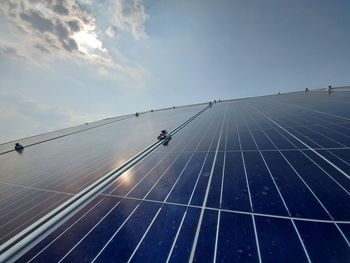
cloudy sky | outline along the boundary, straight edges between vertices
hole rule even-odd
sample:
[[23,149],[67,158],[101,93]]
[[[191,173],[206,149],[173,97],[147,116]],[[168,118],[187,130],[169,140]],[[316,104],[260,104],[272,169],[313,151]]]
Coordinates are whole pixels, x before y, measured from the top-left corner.
[[195,1],[187,0],[42,0],[0,0],[0,142],[79,124],[98,119],[149,109],[207,101],[216,98],[227,99],[322,87],[329,85],[350,85],[350,2],[337,0],[332,1],[308,0],[268,0],[264,1],[222,0],[217,1],[199,0]]

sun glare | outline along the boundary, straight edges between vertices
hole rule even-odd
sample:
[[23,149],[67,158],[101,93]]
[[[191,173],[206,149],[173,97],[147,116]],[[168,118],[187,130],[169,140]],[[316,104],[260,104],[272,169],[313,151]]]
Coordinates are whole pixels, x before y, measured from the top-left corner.
[[102,47],[102,43],[98,38],[97,34],[92,30],[94,29],[87,28],[83,28],[85,29],[78,32],[73,35],[74,40],[77,42],[79,50],[85,53],[92,49],[97,49],[104,52],[104,48]]

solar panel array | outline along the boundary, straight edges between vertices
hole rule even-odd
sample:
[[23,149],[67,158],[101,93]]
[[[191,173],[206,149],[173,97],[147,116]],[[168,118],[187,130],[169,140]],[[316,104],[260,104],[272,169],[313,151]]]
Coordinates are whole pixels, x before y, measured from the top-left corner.
[[[19,262],[185,262],[189,261],[204,262],[350,262],[350,94],[346,88],[328,92],[324,90],[294,93],[214,103],[173,137],[168,146],[160,146],[116,179],[85,206],[60,225],[18,259]],[[69,198],[110,170],[115,168],[152,142],[163,127],[170,130],[202,109],[204,105],[156,113],[151,113],[30,147],[22,155],[12,152],[0,156],[0,185],[3,189],[0,203],[2,226],[0,230],[3,243],[14,235],[5,233],[17,233],[37,219],[36,214]],[[19,219],[25,221],[23,228],[16,229],[20,223]],[[116,133],[118,142],[110,142]],[[55,151],[49,156],[50,149]]]
[[161,128],[172,129],[204,107],[202,106],[187,107],[166,111],[161,111],[130,118],[97,127],[95,123],[90,125],[97,128],[86,130],[85,126],[81,127],[82,132],[77,132],[76,127],[63,131],[66,136],[57,138],[57,133],[46,134],[42,137],[38,136],[19,141],[26,147],[21,155],[13,150],[0,156],[0,244],[8,240],[52,210],[100,178],[111,170],[115,169],[132,156],[154,141]]

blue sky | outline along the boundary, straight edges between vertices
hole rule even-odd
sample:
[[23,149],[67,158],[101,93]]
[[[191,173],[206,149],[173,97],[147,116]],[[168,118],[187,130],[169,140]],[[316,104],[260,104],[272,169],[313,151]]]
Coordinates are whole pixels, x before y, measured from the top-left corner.
[[110,0],[55,0],[51,1],[9,0],[0,5],[0,142],[53,130],[107,117],[156,108],[194,103],[212,100],[245,97],[306,89],[321,88],[329,85],[340,86],[350,84],[350,1],[288,1],[284,0],[248,1],[224,1]]

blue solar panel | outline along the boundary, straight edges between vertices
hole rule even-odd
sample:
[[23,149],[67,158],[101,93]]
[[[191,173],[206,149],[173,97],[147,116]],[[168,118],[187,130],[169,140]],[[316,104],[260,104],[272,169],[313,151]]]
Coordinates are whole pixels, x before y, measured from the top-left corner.
[[[103,262],[286,262],[349,262],[350,254],[350,150],[348,145],[350,138],[350,93],[345,89],[330,92],[318,90],[215,103],[173,136],[168,146],[158,147],[108,185],[85,205],[56,227],[18,259],[19,262],[70,262],[74,261]],[[53,194],[46,189],[31,189],[33,198],[39,198],[38,194]],[[191,111],[177,121],[176,126],[197,111]],[[105,127],[93,136],[100,136],[109,130]],[[59,198],[57,190],[52,198]],[[148,143],[153,140],[150,133]],[[6,201],[1,208],[5,209]]]
[[[95,128],[76,133],[69,132],[66,136],[57,138],[51,134],[29,138],[26,142],[23,154],[12,151],[0,155],[0,210],[2,214],[0,218],[0,245],[31,224],[62,204],[71,197],[97,180],[110,171],[117,168],[131,157],[153,142],[161,129],[165,128],[171,130],[202,109],[202,105],[149,113],[100,126],[92,124]],[[45,141],[51,136],[49,141]]]

